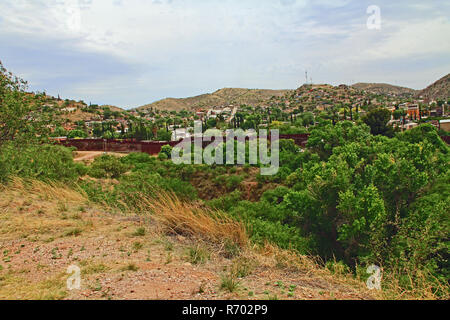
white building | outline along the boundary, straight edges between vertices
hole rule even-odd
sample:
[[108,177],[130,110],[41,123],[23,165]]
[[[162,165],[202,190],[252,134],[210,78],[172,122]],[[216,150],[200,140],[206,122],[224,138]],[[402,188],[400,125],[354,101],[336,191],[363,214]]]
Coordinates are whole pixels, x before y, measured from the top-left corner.
[[171,141],[177,141],[181,139],[189,138],[191,137],[191,133],[189,132],[193,131],[193,128],[179,128],[172,131]]

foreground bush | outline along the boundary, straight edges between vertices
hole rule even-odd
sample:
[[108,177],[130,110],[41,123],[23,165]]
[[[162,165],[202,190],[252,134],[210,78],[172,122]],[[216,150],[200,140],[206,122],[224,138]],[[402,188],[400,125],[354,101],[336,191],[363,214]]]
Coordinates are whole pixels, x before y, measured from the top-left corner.
[[89,175],[96,178],[118,178],[124,173],[128,170],[129,166],[121,162],[119,158],[109,155],[103,155],[100,157],[96,158],[90,167],[89,171]]
[[5,182],[11,176],[18,176],[24,178],[28,178],[37,179],[45,181],[63,181],[68,182],[75,181],[79,175],[84,173],[86,169],[82,164],[77,164],[73,161],[72,150],[66,147],[46,144],[40,145],[25,145],[19,146],[11,142],[3,145],[0,149],[0,181]]

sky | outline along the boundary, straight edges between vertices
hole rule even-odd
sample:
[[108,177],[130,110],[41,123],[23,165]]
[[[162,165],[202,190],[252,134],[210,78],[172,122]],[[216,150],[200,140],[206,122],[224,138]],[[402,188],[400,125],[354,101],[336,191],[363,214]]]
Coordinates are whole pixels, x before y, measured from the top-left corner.
[[337,85],[361,82],[380,82],[422,89],[450,72],[450,1],[385,0],[47,0],[0,0],[0,59],[6,68],[29,82],[30,89],[61,97],[99,104],[110,104],[125,108],[136,107],[169,97],[179,98],[213,92],[224,87],[275,89],[294,89],[305,83],[305,70],[308,70],[308,81]]

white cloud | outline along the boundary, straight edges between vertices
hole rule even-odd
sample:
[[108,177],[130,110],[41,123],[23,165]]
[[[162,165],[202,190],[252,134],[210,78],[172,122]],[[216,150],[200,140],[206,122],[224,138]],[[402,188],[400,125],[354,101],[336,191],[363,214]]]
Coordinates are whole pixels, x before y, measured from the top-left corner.
[[[450,62],[441,57],[450,55],[450,42],[445,40],[450,31],[450,24],[445,12],[446,4],[416,1],[408,1],[408,5],[379,0],[382,11],[382,29],[378,31],[366,29],[367,11],[360,1],[340,0],[266,0],[226,1],[160,0],[1,0],[0,5],[0,38],[16,39],[17,47],[26,47],[37,54],[36,45],[48,46],[58,53],[64,49],[96,63],[108,57],[130,67],[128,71],[112,73],[95,69],[96,75],[79,74],[76,81],[54,82],[57,88],[64,87],[68,93],[90,95],[101,99],[112,96],[119,100],[137,104],[150,102],[139,100],[161,98],[167,95],[177,96],[211,90],[224,86],[239,86],[277,88],[295,87],[303,81],[305,68],[318,81],[331,83],[376,79],[397,80],[406,85],[425,86],[430,78],[437,77],[439,72],[435,64],[429,67],[414,65],[418,60],[441,58],[444,69],[450,67]],[[52,72],[57,79],[66,70],[76,73],[68,57],[67,66],[46,70],[37,65],[32,67],[34,76],[37,72]],[[32,77],[39,83],[50,83],[52,78],[48,74],[41,79],[37,76]],[[407,70],[395,70],[395,60],[404,65],[411,64]],[[139,91],[147,88],[152,92],[147,97]],[[128,91],[131,98],[118,96]],[[397,73],[393,79],[392,70]],[[26,68],[17,62],[18,67]]]

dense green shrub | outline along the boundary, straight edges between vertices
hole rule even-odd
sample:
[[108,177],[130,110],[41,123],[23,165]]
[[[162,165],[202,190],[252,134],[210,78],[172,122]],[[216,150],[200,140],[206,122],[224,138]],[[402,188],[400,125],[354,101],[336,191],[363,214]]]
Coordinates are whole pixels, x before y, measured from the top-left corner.
[[78,183],[78,187],[85,192],[89,200],[94,202],[107,204],[113,207],[118,206],[119,201],[116,193],[115,192],[103,187],[100,181],[83,180]]
[[80,138],[86,138],[88,136],[86,132],[82,130],[73,130],[69,132],[68,132],[67,136],[69,139]]
[[176,194],[181,200],[191,200],[196,199],[197,193],[194,187],[189,183],[176,178],[164,177],[156,173],[150,173],[146,171],[136,171],[128,175],[124,175],[120,180],[120,183],[116,185],[114,191],[119,199],[127,204],[138,208],[141,198],[144,197],[154,198],[159,196],[160,190],[162,190]]
[[100,157],[96,158],[90,167],[89,171],[89,175],[96,178],[118,178],[129,169],[129,166],[124,163],[118,158],[114,156],[108,155],[103,155]]
[[65,181],[67,182],[76,180],[78,176],[84,174],[86,170],[82,164],[74,163],[71,149],[61,146],[44,144],[40,145],[23,145],[19,146],[12,143],[4,143],[0,149],[0,180],[4,183],[9,176],[17,176],[25,178],[32,178],[47,181]]
[[[410,287],[413,275],[428,275],[430,283],[437,281],[444,283],[449,279],[448,255],[450,232],[448,213],[450,195],[449,184],[449,147],[441,140],[433,127],[426,125],[398,134],[393,138],[371,135],[366,125],[356,125],[349,122],[342,122],[334,126],[326,124],[313,129],[308,151],[299,153],[286,142],[282,142],[280,154],[287,153],[277,176],[256,176],[260,183],[276,182],[281,181],[290,187],[281,187],[265,192],[259,202],[240,201],[234,193],[208,202],[213,208],[225,210],[232,216],[245,222],[251,232],[252,239],[258,242],[271,241],[285,248],[294,248],[303,252],[310,251],[330,260],[338,259],[350,266],[376,264],[384,267],[385,271],[397,274],[401,285]],[[215,179],[224,184],[224,177],[219,176]],[[289,160],[295,157],[296,163]]]
[[218,198],[207,201],[206,204],[210,207],[217,210],[228,211],[232,209],[241,199],[242,195],[241,191],[237,190],[234,190],[234,191],[223,196]]
[[330,124],[325,125],[324,127],[320,127],[312,131],[308,139],[307,147],[311,149],[315,153],[316,153],[323,159],[327,159],[332,153],[333,148],[337,146],[341,146],[347,143],[354,142],[363,142],[370,138],[370,128],[366,125],[361,125],[355,126],[349,121],[343,121],[338,123],[334,126]]
[[217,185],[224,186],[227,191],[232,191],[239,187],[240,183],[244,180],[243,176],[235,175],[230,175],[224,174],[222,175],[216,176],[216,178],[214,178],[214,181]]
[[172,133],[163,129],[157,131],[157,140],[160,141],[171,141]]
[[164,147],[163,145],[159,154],[164,154],[168,157],[165,159],[169,159],[171,158],[172,150],[173,148],[169,145],[164,145]]
[[168,160],[169,158],[167,154],[166,153],[160,152],[158,155],[158,160],[163,161]]
[[[450,172],[437,180],[430,190],[411,207],[411,213],[406,217],[402,218],[398,231],[391,244],[392,250],[388,258],[387,264],[394,270],[399,269],[397,273],[401,274],[402,269],[410,270],[410,275],[416,275],[422,271],[425,270],[445,284],[450,278],[450,264],[448,259],[450,243],[449,239],[450,227],[449,211],[450,205]],[[411,279],[405,275],[405,279],[402,279],[405,284],[410,284]]]
[[[347,143],[339,142],[331,151],[324,162],[311,157],[294,175],[297,180],[292,191],[286,194],[279,207],[292,213],[297,218],[291,221],[302,231],[302,235],[314,239],[315,250],[325,257],[342,259],[353,266],[356,262],[410,268],[412,254],[417,262],[414,268],[427,269],[436,276],[443,268],[434,266],[443,264],[436,251],[442,256],[442,248],[448,246],[449,228],[437,228],[444,225],[446,202],[436,200],[437,195],[429,192],[429,188],[448,175],[448,149],[430,128],[419,127],[392,139],[380,136],[369,136],[363,141],[356,139],[351,134]],[[428,244],[427,251],[418,258],[420,244]],[[319,151],[323,156],[327,154],[323,144],[311,142],[314,146],[320,146]],[[435,199],[435,205],[426,212],[422,209],[433,202],[425,199]],[[336,136],[328,126],[323,129],[329,136]],[[360,129],[347,127],[346,132],[356,132]],[[313,135],[319,137],[325,134],[313,132]],[[336,126],[336,133],[343,129]],[[399,259],[404,254],[409,258]]]
[[261,219],[253,219],[247,222],[252,241],[262,244],[266,241],[273,243],[284,249],[292,249],[304,254],[310,253],[311,252],[309,240],[303,237],[299,232],[297,228],[277,222],[271,222]]
[[281,203],[284,199],[284,196],[290,191],[288,187],[281,186],[271,190],[269,190],[264,193],[261,198],[262,200],[267,202],[272,205],[277,205]]
[[[238,202],[232,207],[229,210],[230,215],[237,219],[245,222],[252,238],[256,242],[261,243],[268,241],[276,244],[283,248],[296,249],[303,253],[309,250],[310,246],[310,240],[302,236],[300,231],[293,222],[294,218],[289,211],[277,207],[264,199],[259,202],[254,203],[247,201],[242,201]],[[218,200],[210,202],[214,206],[224,205],[224,209],[231,206],[230,200],[236,199],[236,194],[228,199]],[[279,188],[278,192],[282,191]],[[269,194],[266,196],[270,198]]]

